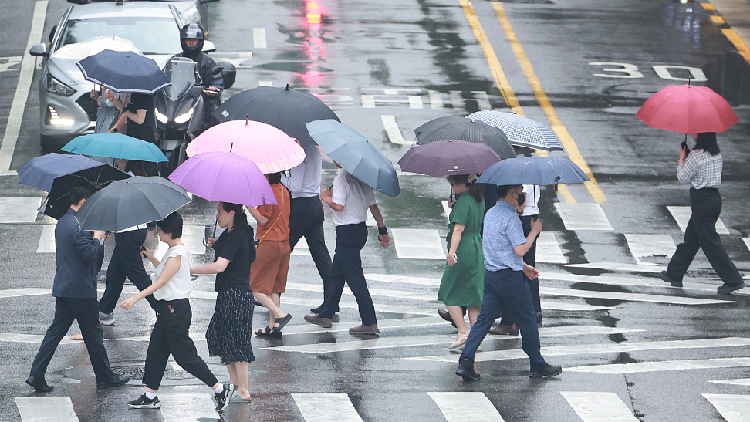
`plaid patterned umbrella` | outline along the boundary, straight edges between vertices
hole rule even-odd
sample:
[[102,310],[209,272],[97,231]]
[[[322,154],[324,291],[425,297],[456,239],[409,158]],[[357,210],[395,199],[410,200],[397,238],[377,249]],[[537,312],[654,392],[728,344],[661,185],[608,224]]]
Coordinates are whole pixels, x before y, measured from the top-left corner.
[[553,131],[540,123],[522,116],[516,114],[491,110],[483,110],[467,116],[468,119],[478,120],[503,131],[509,140],[513,145],[532,148],[539,150],[564,150],[560,141]]

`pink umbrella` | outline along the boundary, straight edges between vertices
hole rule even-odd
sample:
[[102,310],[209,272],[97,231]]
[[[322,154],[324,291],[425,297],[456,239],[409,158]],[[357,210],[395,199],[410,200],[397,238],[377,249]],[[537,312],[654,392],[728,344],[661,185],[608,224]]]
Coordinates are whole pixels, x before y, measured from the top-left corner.
[[195,155],[176,168],[167,178],[189,192],[211,201],[220,201],[246,205],[252,207],[265,204],[277,204],[274,194],[267,180],[255,163],[246,158],[234,153],[218,152],[208,152]]
[[293,139],[280,130],[268,124],[245,119],[245,121],[239,120],[228,121],[217,125],[207,130],[191,142],[186,149],[187,155],[191,157],[197,154],[216,151],[230,152],[252,160],[264,174],[274,173],[293,168],[302,163],[305,157],[304,149]]
[[675,131],[681,133],[687,134],[707,132],[724,132],[731,126],[739,121],[736,115],[726,100],[709,88],[704,86],[693,86],[689,84],[680,86],[675,85],[667,86],[649,98],[640,109],[636,116],[645,122],[649,127]]

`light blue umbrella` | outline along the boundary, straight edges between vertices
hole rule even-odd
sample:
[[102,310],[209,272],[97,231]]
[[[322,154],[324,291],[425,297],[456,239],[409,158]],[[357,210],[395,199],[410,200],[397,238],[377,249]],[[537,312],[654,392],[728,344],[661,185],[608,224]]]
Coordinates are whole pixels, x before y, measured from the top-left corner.
[[347,126],[335,120],[329,119],[327,120],[317,120],[306,124],[309,133],[313,140],[335,161],[354,177],[378,191],[387,195],[394,197],[401,193],[396,173],[392,163],[375,147],[360,134]]
[[503,160],[489,167],[479,178],[477,182],[498,185],[509,185],[532,184],[536,185],[569,184],[579,184],[590,180],[579,167],[567,158],[559,157],[521,157],[510,160]]
[[161,162],[168,161],[165,155],[155,144],[135,138],[119,133],[97,133],[77,137],[66,144],[62,149],[64,151],[84,155],[146,161],[151,162]]
[[483,122],[502,131],[513,145],[531,148],[541,150],[564,150],[562,145],[559,139],[553,131],[540,123],[528,118],[512,113],[502,112],[491,110],[484,110],[468,115],[468,119],[478,120]]

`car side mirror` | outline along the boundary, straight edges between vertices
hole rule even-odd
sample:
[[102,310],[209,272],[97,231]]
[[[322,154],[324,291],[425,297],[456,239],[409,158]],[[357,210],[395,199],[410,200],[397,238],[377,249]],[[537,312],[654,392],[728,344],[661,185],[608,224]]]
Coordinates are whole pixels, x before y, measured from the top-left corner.
[[217,51],[216,50],[216,47],[214,43],[210,41],[206,40],[205,42],[204,40],[204,45],[202,51],[206,53],[213,52]]
[[48,56],[48,51],[47,44],[45,43],[40,43],[31,47],[30,51],[29,49],[29,54],[32,56]]

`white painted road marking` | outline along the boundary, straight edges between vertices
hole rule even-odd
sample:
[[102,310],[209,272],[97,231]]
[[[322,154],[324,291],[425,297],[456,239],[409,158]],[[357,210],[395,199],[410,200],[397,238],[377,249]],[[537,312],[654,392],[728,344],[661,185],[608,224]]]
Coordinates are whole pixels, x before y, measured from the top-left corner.
[[306,422],[363,422],[355,409],[347,394],[343,393],[291,393],[299,410]]
[[[607,285],[630,286],[642,286],[681,290],[694,290],[715,293],[719,284],[710,284],[704,283],[683,281],[683,288],[673,287],[660,279],[648,278],[640,278],[617,276],[608,275],[590,276],[556,272],[548,272],[544,271],[543,275],[545,279],[601,284]],[[750,295],[750,291],[741,290],[733,292],[733,295]]]
[[71,399],[68,397],[15,397],[15,402],[23,422],[78,422],[79,420],[76,415]]
[[560,248],[554,233],[550,232],[546,232],[542,231],[536,241],[536,262],[567,264],[567,260]]
[[602,392],[562,391],[560,392],[583,422],[638,422],[639,420],[633,416],[631,411],[621,399],[614,393]]
[[427,392],[428,396],[437,404],[447,422],[505,422],[498,411],[484,393],[478,392]]
[[[18,343],[39,344],[43,341],[44,335],[23,334],[15,333],[0,333],[0,341]],[[66,336],[60,342],[60,344],[76,344],[81,342],[72,340]]]
[[310,254],[309,246],[304,237],[301,237],[295,246],[294,250],[291,252],[291,256],[307,256],[311,257],[311,252]]
[[20,131],[21,126],[26,103],[30,90],[35,64],[35,58],[28,53],[32,46],[40,42],[42,36],[48,3],[48,0],[36,1],[33,15],[31,28],[21,65],[21,69],[16,89],[9,114],[8,119],[0,149],[0,172],[9,172],[11,163]]
[[430,229],[421,229],[393,228],[391,231],[398,258],[431,259],[445,260],[446,256],[443,247],[443,242],[439,235],[438,230]]
[[600,204],[572,203],[555,203],[555,208],[562,219],[567,230],[589,230],[612,231],[613,229],[608,220]]
[[[664,350],[710,348],[723,347],[745,347],[750,346],[750,338],[731,337],[715,339],[675,340],[648,342],[602,343],[541,347],[542,356],[562,356],[591,354],[624,353],[647,350]],[[486,361],[498,361],[522,359],[528,359],[527,355],[520,349],[515,349],[487,351],[478,354],[474,357],[477,362]],[[574,368],[566,368],[565,371],[576,370],[580,372],[627,373],[629,372],[617,372],[625,369],[618,369],[629,366],[634,368],[638,365],[647,365],[658,367],[665,362],[646,362],[644,363],[585,366]],[[404,358],[410,360],[424,360],[454,363],[458,360],[454,357],[444,356],[427,356]],[[747,360],[748,365],[750,365],[750,358],[739,358]],[[652,370],[662,370],[660,369],[648,369]]]
[[[668,211],[670,212],[677,223],[681,229],[683,233],[686,229],[691,215],[691,210],[689,206],[667,206]],[[723,222],[718,218],[716,225],[716,230],[718,234],[730,234]]]
[[700,394],[709,401],[727,422],[746,422],[750,420],[750,395],[713,394],[705,393]]
[[653,235],[631,234],[624,234],[628,243],[631,253],[637,264],[641,264],[642,259],[653,256],[658,256],[671,257],[677,248],[674,241],[670,235]]
[[602,365],[590,366],[583,366],[566,368],[565,371],[570,372],[596,373],[605,374],[625,374],[664,371],[707,369],[742,367],[750,367],[750,358],[746,357],[738,358],[722,358],[699,360],[681,360],[665,361]]
[[8,289],[0,290],[0,299],[5,298],[22,296],[39,295],[51,294],[51,289],[31,288],[20,288],[16,289]]
[[391,115],[381,115],[381,120],[384,127],[389,140],[392,143],[406,145],[411,145],[412,143],[405,140],[400,130],[396,121],[395,116]]
[[[0,223],[26,223],[35,222],[42,199],[41,197],[0,197]],[[0,164],[2,161],[2,151],[0,151]],[[12,157],[12,150],[10,154]]]
[[674,304],[685,305],[701,305],[725,303],[730,301],[714,299],[705,299],[674,296],[645,294],[617,292],[601,292],[572,289],[565,289],[540,287],[540,294],[544,295],[567,296],[571,296],[585,298],[608,299],[631,301]]
[[711,380],[707,382],[709,382],[719,384],[725,384],[743,386],[750,386],[750,378],[743,378],[745,379],[723,380]]
[[54,235],[56,225],[46,225],[42,227],[42,231],[39,239],[38,246],[36,253],[56,253],[55,233]]
[[612,262],[594,262],[596,263],[576,264],[567,264],[568,267],[581,268],[602,269],[612,271],[643,272],[648,273],[659,273],[667,268],[663,266],[644,263],[637,265]]
[[5,60],[5,63],[0,63],[0,72],[5,72],[13,70],[19,70],[17,69],[10,69],[10,67],[17,65],[21,63],[23,58],[22,56],[6,56],[4,57],[0,57],[0,60]]
[[164,422],[179,422],[205,420],[215,420],[220,419],[220,415],[216,412],[211,390],[207,388],[205,393],[189,393],[185,392],[173,393],[158,393],[159,400],[162,402],[160,413]]
[[263,49],[267,48],[266,37],[266,33],[265,28],[253,28],[253,34],[254,48],[259,49]]

